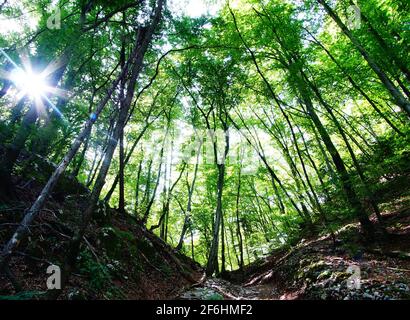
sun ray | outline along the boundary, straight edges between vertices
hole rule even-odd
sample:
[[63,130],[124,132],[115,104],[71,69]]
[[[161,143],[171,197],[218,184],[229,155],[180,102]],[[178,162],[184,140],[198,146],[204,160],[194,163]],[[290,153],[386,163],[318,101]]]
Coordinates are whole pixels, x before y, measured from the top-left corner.
[[0,51],[5,57],[15,68],[19,68],[19,67],[13,60],[4,50],[0,48]]
[[33,73],[31,60],[30,59],[27,51],[23,50],[24,51],[20,52],[20,60],[23,67],[18,69],[23,70],[28,73]]
[[56,96],[60,97],[64,99],[68,99],[70,95],[70,92],[67,90],[59,88],[53,87],[51,87],[51,86],[47,88],[47,92],[48,92],[53,95]]
[[61,119],[65,120],[65,119],[62,113],[51,100],[51,97],[55,96],[60,98],[67,99],[69,98],[69,92],[66,90],[58,88],[49,84],[47,78],[59,69],[64,65],[64,57],[53,61],[46,66],[42,71],[35,70],[27,52],[20,53],[21,68],[3,49],[0,49],[0,53],[2,53],[8,61],[15,67],[10,71],[0,70],[0,77],[7,79],[12,82],[17,91],[15,100],[18,102],[25,97],[30,99],[37,109],[39,114],[44,114],[48,104],[51,108]]
[[46,77],[47,77],[52,74],[56,71],[63,67],[65,63],[64,62],[64,58],[60,58],[58,59],[53,61],[47,65],[45,69],[41,72],[41,76]]
[[46,109],[44,103],[44,102],[41,96],[36,96],[34,99],[34,106],[36,109],[38,115],[41,116],[47,115]]

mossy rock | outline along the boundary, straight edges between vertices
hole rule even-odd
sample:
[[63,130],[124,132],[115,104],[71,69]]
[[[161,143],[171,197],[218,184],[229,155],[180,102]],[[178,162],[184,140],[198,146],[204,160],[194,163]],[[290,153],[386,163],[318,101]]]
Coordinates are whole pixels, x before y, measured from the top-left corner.
[[307,265],[299,269],[296,275],[298,280],[299,279],[308,278],[312,278],[316,279],[322,270],[323,271],[326,267],[327,269],[327,265],[323,260],[319,260],[321,261],[314,262]]
[[344,281],[351,277],[352,275],[353,274],[345,271],[336,271],[338,272],[334,272],[331,277],[335,282],[339,282]]

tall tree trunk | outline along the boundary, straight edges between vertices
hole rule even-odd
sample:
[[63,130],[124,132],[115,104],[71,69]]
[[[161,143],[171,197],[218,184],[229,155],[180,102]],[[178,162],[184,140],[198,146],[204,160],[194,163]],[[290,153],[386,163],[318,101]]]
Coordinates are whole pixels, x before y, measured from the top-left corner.
[[[125,193],[124,170],[125,165],[124,144],[124,128],[126,120],[125,119],[124,123],[120,129],[119,138],[119,170],[118,175],[119,179],[119,193],[118,210],[120,214],[125,215]],[[123,33],[122,38],[122,43],[120,55],[120,61],[121,69],[123,70],[125,66],[125,55],[126,47],[125,40],[125,36]],[[120,110],[124,109],[124,97],[126,82],[124,79],[120,85],[120,98],[119,96],[120,104]],[[123,23],[125,23],[124,18],[125,20],[125,16],[123,13]],[[128,112],[127,115],[128,118]]]
[[306,87],[302,83],[304,74],[301,72],[298,91],[302,98],[309,114],[318,131],[319,134],[333,160],[333,162],[339,175],[341,184],[351,208],[358,219],[364,232],[366,237],[370,239],[373,238],[374,232],[374,228],[361,204],[357,195],[353,188],[353,185],[344,163],[338,151],[334,145],[328,133],[315,111]]
[[312,82],[307,80],[309,84],[312,89],[316,94],[321,104],[323,105],[330,116],[345,144],[352,159],[355,168],[364,187],[366,193],[369,198],[372,207],[381,226],[383,223],[380,211],[371,191],[364,173],[360,165],[345,133],[343,129],[331,108],[323,98],[320,93],[318,88]]
[[122,131],[120,135],[119,144],[119,170],[118,174],[119,178],[119,193],[118,210],[123,216],[125,213],[125,192],[124,171],[125,166],[124,155],[124,132]]
[[[151,209],[152,206],[155,200],[156,195],[160,180],[162,169],[164,153],[165,144],[167,139],[170,126],[170,122],[168,120],[166,132],[160,153],[160,161],[158,169],[157,177],[153,192],[145,209],[144,216],[143,214],[142,222],[144,225],[147,223]],[[148,184],[149,186],[150,184],[150,176],[147,182]],[[146,192],[147,198],[149,195],[149,190],[147,194]]]
[[153,226],[151,226],[150,231],[152,231],[160,227],[162,228],[160,237],[165,241],[166,241],[166,226],[164,226],[164,222],[165,222],[169,214],[171,200],[172,200],[173,191],[176,186],[180,180],[185,170],[186,166],[185,162],[184,164],[177,179],[176,180],[169,189],[167,193],[164,193],[166,196],[164,203],[163,210],[163,212],[159,220],[157,225]]
[[140,180],[142,168],[142,163],[143,159],[142,158],[139,162],[137,174],[135,190],[135,198],[134,213],[137,217],[138,216],[139,206],[139,196]]
[[[225,163],[229,150],[229,135],[226,127],[224,131],[225,137],[225,143],[224,154],[223,158],[219,164],[218,161],[218,155],[216,151],[214,152],[215,160],[218,172],[217,191],[217,205],[215,213],[213,228],[213,236],[210,251],[206,268],[206,273],[209,277],[215,272],[217,272],[218,259],[219,237],[220,227],[222,216],[222,212],[223,208],[222,199],[223,190],[225,178]],[[214,145],[214,150],[216,150],[216,141],[213,141]]]
[[157,178],[155,184],[151,197],[150,197],[146,207],[145,210],[142,220],[142,224],[146,225],[151,211],[152,206],[155,200],[156,195],[160,180],[162,170],[163,160],[163,150],[163,146],[160,152],[160,161],[157,174]]
[[225,228],[223,212],[222,210],[221,219],[221,272],[222,274],[226,272],[226,264],[225,247]]
[[72,176],[75,177],[77,177],[84,161],[85,160],[85,156],[88,149],[90,137],[88,136],[84,144],[83,145],[83,149],[77,162],[72,172]]

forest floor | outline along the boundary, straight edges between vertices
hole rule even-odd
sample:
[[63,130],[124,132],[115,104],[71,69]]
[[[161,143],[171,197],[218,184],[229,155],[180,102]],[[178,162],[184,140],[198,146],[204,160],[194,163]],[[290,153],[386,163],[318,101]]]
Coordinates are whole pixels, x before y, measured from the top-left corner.
[[[277,250],[265,258],[245,267],[243,271],[226,272],[221,278],[205,278],[201,267],[191,259],[179,253],[129,216],[122,216],[115,210],[101,203],[86,234],[76,270],[60,299],[206,299],[210,300],[241,299],[410,299],[410,209],[410,175],[386,183],[379,195],[385,225],[389,234],[388,238],[369,244],[361,238],[358,223],[348,223],[336,231],[337,240],[335,245],[330,236],[314,237],[301,240],[295,247]],[[44,297],[46,292],[47,267],[52,264],[61,265],[64,260],[67,244],[75,229],[88,202],[89,191],[75,180],[68,177],[64,177],[31,228],[29,238],[21,243],[18,251],[11,261],[10,267],[24,290],[17,293],[7,278],[0,276],[0,299],[35,299]],[[37,161],[26,161],[24,167],[19,168],[19,175],[14,177],[15,199],[0,204],[0,243],[4,244],[20,222],[25,210],[35,199],[53,167],[49,162]],[[360,288],[348,288],[352,274],[351,269],[360,276]]]

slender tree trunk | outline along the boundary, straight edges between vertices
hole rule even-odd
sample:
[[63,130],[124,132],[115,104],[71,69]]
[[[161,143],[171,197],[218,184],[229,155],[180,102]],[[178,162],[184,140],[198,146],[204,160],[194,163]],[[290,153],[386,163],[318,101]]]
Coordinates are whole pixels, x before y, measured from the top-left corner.
[[[231,255],[231,249],[229,243],[228,235],[227,233],[225,237],[226,241],[226,246],[227,258],[230,270],[233,270],[233,267]],[[235,247],[232,247],[232,250],[235,250]]]
[[[150,199],[145,210],[143,217],[142,222],[145,225],[147,223],[151,208],[155,200],[156,195],[160,180],[162,169],[164,153],[165,143],[168,136],[169,126],[170,126],[170,122],[168,121],[166,132],[163,144],[162,145],[160,153],[160,161],[158,169],[157,177],[154,189]],[[145,194],[147,194],[147,196],[149,196],[149,192]],[[150,183],[149,179],[147,183]]]
[[167,193],[166,194],[164,193],[166,196],[164,203],[163,210],[163,212],[156,226],[151,226],[150,231],[152,231],[160,227],[162,228],[160,237],[166,241],[166,227],[164,226],[164,222],[165,222],[169,214],[171,200],[172,200],[173,191],[180,180],[185,170],[186,166],[186,164],[184,164],[177,179],[176,180],[169,189]]
[[192,223],[190,227],[191,241],[191,254],[192,260],[196,261],[195,260],[194,244],[194,236],[193,232]]
[[302,139],[305,150],[306,156],[308,159],[310,163],[316,174],[316,176],[319,180],[321,187],[326,196],[327,200],[330,200],[330,196],[328,188],[326,187],[323,179],[316,164],[309,151],[309,148],[305,138],[300,128],[298,128],[300,135]]
[[340,124],[338,120],[334,114],[331,107],[326,103],[320,93],[318,88],[311,82],[309,82],[311,87],[317,95],[320,102],[323,105],[330,116],[345,144],[352,159],[355,168],[364,187],[366,193],[370,200],[370,203],[375,213],[377,218],[379,221],[380,225],[383,225],[381,214],[377,204],[375,201],[371,191],[364,173],[349,142],[344,130]]
[[138,216],[139,206],[139,196],[140,180],[142,168],[142,163],[143,159],[142,158],[139,162],[137,174],[135,190],[135,200],[134,213],[137,217]]
[[360,43],[358,39],[350,32],[346,26],[339,17],[326,2],[325,0],[317,0],[324,8],[325,10],[341,29],[345,35],[349,38],[352,43],[360,53],[367,62],[371,69],[375,72],[398,106],[410,117],[410,102],[404,97],[400,91],[389,78],[386,74],[380,67],[377,63]]
[[284,215],[286,214],[285,206],[284,204],[278,188],[276,185],[276,184],[275,180],[272,180],[272,184],[276,198],[276,201],[279,208],[281,214]]
[[[120,214],[125,215],[125,193],[124,170],[125,166],[124,135],[124,128],[126,121],[125,119],[124,124],[120,129],[119,138],[119,170],[118,174],[119,186],[119,193],[118,210]],[[123,33],[122,38],[122,43],[120,57],[120,61],[121,69],[123,70],[125,66],[125,53],[126,49],[125,40],[125,36]],[[126,83],[125,78],[120,85],[120,98],[119,96],[120,104],[120,110],[124,109],[124,94]],[[124,22],[125,16],[123,13],[123,24]]]
[[[225,163],[229,150],[229,137],[227,129],[224,130],[225,138],[225,143],[224,158],[222,159],[222,163],[218,163],[218,155],[216,151],[215,151],[214,155],[217,168],[218,172],[217,191],[217,205],[215,213],[213,229],[213,237],[210,251],[206,268],[206,273],[209,277],[215,272],[217,272],[218,259],[219,237],[220,226],[222,217],[222,209],[223,211],[222,198],[223,190],[225,178]],[[216,148],[216,141],[214,141],[214,151]]]
[[195,164],[194,173],[191,185],[189,184],[188,179],[188,174],[187,172],[187,177],[188,199],[187,208],[186,210],[184,222],[180,237],[178,244],[176,248],[178,251],[182,249],[185,234],[188,228],[191,223],[192,201],[193,193],[195,188],[195,184],[197,176],[199,164],[200,152],[202,148],[202,139],[199,145],[197,153],[196,162]]
[[352,86],[354,88],[360,93],[373,108],[388,124],[394,131],[401,135],[403,135],[403,134],[392,122],[378,107],[375,103],[369,96],[354,80],[345,70],[341,65],[325,46],[319,41],[309,32],[310,35],[314,40],[326,53],[329,57],[348,79]]
[[158,224],[155,226],[151,226],[150,230],[152,231],[153,230],[159,227],[160,229],[160,238],[166,241],[166,226],[167,218],[169,211],[169,205],[168,200],[169,192],[169,188],[168,177],[169,179],[168,170],[168,164],[168,156],[166,156],[165,164],[164,169],[164,173],[163,175],[164,177],[162,197],[163,199],[163,204],[162,213],[159,220]]
[[225,247],[225,228],[223,212],[222,210],[221,219],[221,272],[222,274],[226,272],[226,264]]
[[142,201],[144,204],[149,201],[149,199],[151,191],[151,181],[152,169],[153,159],[151,158],[148,162],[148,170],[147,177],[145,185],[145,189]]
[[[394,47],[390,47],[392,46],[386,43],[386,42],[381,35],[373,26],[367,17],[362,11],[361,13],[361,19],[366,23],[369,28],[371,34],[372,34],[391,61],[392,62],[397,66],[409,82],[410,82],[410,71],[406,65],[402,60],[396,53]],[[355,5],[353,1],[351,0],[349,1],[351,5]]]
[[240,259],[238,262],[240,271],[241,269],[242,271],[244,266],[243,245],[243,241],[241,229],[239,213],[240,211],[240,200],[241,184],[241,180],[242,164],[241,164],[238,171],[238,183],[236,197],[236,229],[237,227],[236,233],[238,238],[240,254]]
[[236,259],[236,260],[239,270],[241,270],[240,266],[241,266],[240,258],[237,251],[235,242],[235,238],[233,229],[231,224],[228,224],[228,229],[230,234],[231,242],[231,246]]
[[338,180],[337,176],[334,170],[330,160],[326,151],[323,146],[318,133],[317,129],[314,125],[313,122],[311,125],[317,145],[324,160],[330,177],[333,184],[337,184]]
[[143,216],[142,223],[145,225],[147,223],[151,208],[155,200],[156,195],[158,186],[159,184],[161,175],[162,167],[163,149],[161,152],[161,158],[158,170],[157,177],[153,192],[148,203]]
[[[344,163],[339,153],[333,143],[329,135],[315,111],[311,100],[307,92],[307,88],[302,86],[302,78],[298,78],[300,79],[298,90],[304,102],[308,112],[319,133],[320,136],[333,160],[333,162],[339,175],[341,184],[347,198],[349,204],[358,219],[367,238],[373,238],[374,232],[374,228],[358,198],[356,193],[353,188],[352,182]],[[308,81],[305,75],[306,82]]]
[[125,192],[124,171],[125,164],[124,159],[124,132],[122,131],[120,135],[119,144],[119,174],[118,172],[119,180],[119,195],[118,210],[123,216],[125,213]]
[[79,173],[83,163],[85,159],[86,151],[87,153],[90,137],[88,136],[83,146],[83,149],[80,156],[78,161],[72,173],[73,178],[74,177],[77,177]]

